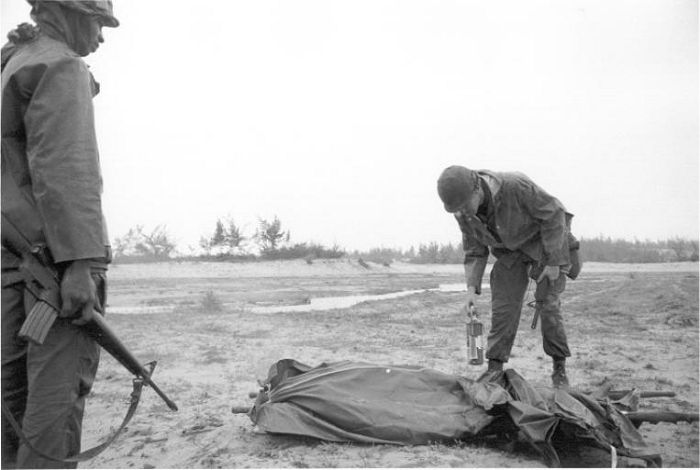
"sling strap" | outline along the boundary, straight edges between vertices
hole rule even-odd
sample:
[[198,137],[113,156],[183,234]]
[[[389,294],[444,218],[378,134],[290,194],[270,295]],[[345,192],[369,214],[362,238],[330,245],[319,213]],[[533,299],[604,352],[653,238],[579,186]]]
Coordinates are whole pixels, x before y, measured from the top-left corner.
[[[2,408],[2,413],[8,421],[22,443],[26,445],[30,451],[45,459],[57,462],[68,463],[77,463],[92,459],[109,447],[124,429],[130,421],[135,413],[139,403],[144,383],[140,377],[133,379],[133,389],[131,394],[129,408],[118,429],[103,443],[75,455],[64,458],[60,458],[49,455],[37,449],[29,440],[23,432],[20,425],[16,420],[3,398],[1,402]],[[157,363],[154,361],[149,363],[145,366],[151,374]]]

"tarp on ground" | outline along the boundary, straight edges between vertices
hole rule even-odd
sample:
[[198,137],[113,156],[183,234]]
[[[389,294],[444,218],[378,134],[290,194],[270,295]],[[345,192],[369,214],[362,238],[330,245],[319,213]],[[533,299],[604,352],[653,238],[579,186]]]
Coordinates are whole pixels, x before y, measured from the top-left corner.
[[660,457],[657,451],[647,446],[633,424],[607,399],[595,399],[587,395],[548,388],[535,388],[514,370],[507,370],[495,382],[483,383],[422,367],[406,365],[381,365],[359,362],[343,361],[311,367],[291,359],[283,359],[271,367],[263,389],[249,414],[252,421],[265,432],[313,437],[327,441],[406,445],[415,445],[478,438],[498,432],[519,431],[543,456],[547,465],[556,466],[560,464],[554,443],[583,443],[625,456],[640,458],[654,465],[660,465]]

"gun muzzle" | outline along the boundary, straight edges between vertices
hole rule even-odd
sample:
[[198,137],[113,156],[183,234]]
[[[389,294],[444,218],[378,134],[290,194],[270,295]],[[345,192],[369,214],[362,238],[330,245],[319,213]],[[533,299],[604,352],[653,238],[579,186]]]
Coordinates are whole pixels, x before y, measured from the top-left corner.
[[143,382],[151,387],[173,412],[179,410],[174,402],[168,398],[152,380],[149,372],[121,342],[108,324],[98,312],[94,313],[92,321],[87,323],[85,327],[101,346],[112,355],[126,368],[134,375],[143,380]]

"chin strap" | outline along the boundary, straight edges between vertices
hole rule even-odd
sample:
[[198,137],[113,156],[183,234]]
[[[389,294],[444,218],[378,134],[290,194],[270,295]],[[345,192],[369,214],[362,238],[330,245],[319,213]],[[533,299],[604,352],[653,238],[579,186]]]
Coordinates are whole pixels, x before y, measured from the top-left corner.
[[[144,383],[140,378],[133,379],[133,389],[131,394],[129,407],[125,416],[119,428],[103,443],[75,455],[64,458],[60,458],[48,455],[37,449],[32,444],[22,431],[20,425],[16,420],[3,399],[1,403],[2,407],[2,413],[9,423],[23,444],[24,444],[35,454],[45,459],[57,462],[68,463],[73,463],[82,462],[92,459],[98,455],[114,442],[114,441],[123,430],[132,418],[135,413],[139,403]],[[145,367],[151,374],[157,363],[154,361],[149,363]]]

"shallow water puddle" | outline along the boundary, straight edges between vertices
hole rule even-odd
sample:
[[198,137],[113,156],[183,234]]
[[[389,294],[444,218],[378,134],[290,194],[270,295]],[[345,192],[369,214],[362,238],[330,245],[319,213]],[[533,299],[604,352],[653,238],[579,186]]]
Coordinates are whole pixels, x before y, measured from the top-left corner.
[[[285,305],[252,307],[250,310],[255,313],[296,312],[349,308],[362,302],[393,299],[424,292],[457,292],[466,291],[465,283],[456,283],[454,284],[442,284],[436,288],[410,290],[374,295],[359,295],[332,297],[327,297],[311,298],[309,303],[298,305]],[[490,286],[484,285],[481,290],[488,290]]]
[[[436,288],[410,290],[372,295],[353,295],[343,296],[310,298],[308,303],[289,305],[255,305],[245,308],[251,313],[271,313],[300,312],[324,310],[349,308],[362,302],[395,299],[423,292],[462,292],[466,290],[464,283],[451,283],[449,284],[441,284]],[[170,313],[175,310],[176,305],[160,305],[158,306],[130,306],[108,307],[108,313],[117,314],[143,314]],[[482,284],[482,292],[489,291],[491,287],[487,284]],[[606,282],[606,279],[590,279],[586,282]],[[576,281],[580,283],[581,279]]]
[[[308,303],[289,305],[255,305],[245,308],[251,313],[270,313],[301,312],[349,308],[362,302],[395,299],[423,292],[465,292],[465,283],[452,283],[450,284],[441,284],[436,288],[410,290],[372,295],[353,295],[343,296],[310,298]],[[176,305],[160,305],[158,306],[130,306],[108,307],[108,313],[117,314],[141,314],[170,313],[175,310]],[[482,292],[489,291],[491,287],[487,284],[482,284]],[[606,282],[606,279],[591,279],[586,282]],[[581,279],[576,281],[580,283]]]
[[[300,312],[349,308],[362,302],[394,299],[424,292],[460,292],[466,290],[464,283],[456,283],[452,284],[441,284],[438,288],[410,290],[372,295],[357,295],[311,298],[308,303],[292,305],[254,306],[247,309],[253,313]],[[175,310],[175,305],[154,306],[110,307],[107,313],[118,314],[140,314],[169,313]],[[490,286],[484,285],[481,290],[488,290]]]

